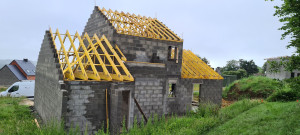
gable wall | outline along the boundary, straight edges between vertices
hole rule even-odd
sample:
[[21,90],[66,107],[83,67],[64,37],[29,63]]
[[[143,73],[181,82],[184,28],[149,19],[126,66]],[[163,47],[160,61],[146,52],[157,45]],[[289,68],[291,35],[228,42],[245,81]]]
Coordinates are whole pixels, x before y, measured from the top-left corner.
[[63,105],[63,97],[64,93],[63,86],[63,77],[59,62],[57,56],[56,51],[54,48],[52,40],[49,31],[46,31],[42,45],[39,54],[36,70],[35,93],[35,104],[34,106],[38,113],[41,117],[44,122],[50,121],[53,120],[61,120]]
[[4,66],[0,71],[0,86],[5,86],[7,87],[20,80],[18,80],[18,79],[10,69],[6,66]]

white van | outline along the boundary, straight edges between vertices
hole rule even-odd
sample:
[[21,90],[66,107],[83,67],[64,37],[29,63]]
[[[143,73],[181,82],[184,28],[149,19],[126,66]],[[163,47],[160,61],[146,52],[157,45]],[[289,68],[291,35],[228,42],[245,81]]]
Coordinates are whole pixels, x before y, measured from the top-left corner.
[[25,80],[27,81],[22,81],[14,83],[14,84],[7,88],[7,90],[0,93],[0,96],[4,96],[19,97],[23,96],[28,98],[33,99],[34,97],[34,93],[35,81],[33,80]]

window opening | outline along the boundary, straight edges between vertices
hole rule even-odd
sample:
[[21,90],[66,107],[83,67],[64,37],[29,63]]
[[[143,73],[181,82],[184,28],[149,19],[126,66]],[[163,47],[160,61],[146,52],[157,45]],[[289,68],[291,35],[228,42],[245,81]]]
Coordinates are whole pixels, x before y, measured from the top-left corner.
[[300,73],[297,73],[297,77],[299,77],[300,75]]
[[200,84],[193,84],[193,101],[199,101],[200,97]]
[[291,78],[294,78],[295,77],[295,73],[293,71],[291,74]]
[[14,86],[8,91],[9,93],[13,92],[18,91],[19,87],[20,86],[16,85]]
[[177,64],[178,62],[178,47],[170,46],[168,48],[168,59],[169,61],[173,61],[174,60]]
[[168,97],[176,97],[176,94],[175,96],[176,92],[176,84],[174,83],[169,83],[169,93]]

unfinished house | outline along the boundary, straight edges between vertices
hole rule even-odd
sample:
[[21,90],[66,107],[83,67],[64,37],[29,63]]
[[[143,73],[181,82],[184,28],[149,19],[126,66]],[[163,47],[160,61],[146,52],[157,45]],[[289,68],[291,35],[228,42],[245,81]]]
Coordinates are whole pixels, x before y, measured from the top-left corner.
[[276,72],[272,71],[270,63],[278,64],[282,61],[286,61],[291,57],[287,56],[283,56],[279,57],[276,57],[264,59],[267,60],[266,72],[266,76],[269,78],[281,80],[297,77],[299,77],[300,76],[300,72],[299,70],[287,71],[284,66],[282,66],[278,67],[278,70],[280,71]]
[[35,107],[38,113],[44,121],[55,120],[64,120],[66,128],[77,125],[83,133],[86,129],[89,133],[95,133],[99,128],[109,126],[112,133],[117,133],[121,127],[124,118],[126,127],[129,128],[133,125],[134,118],[147,120],[152,114],[156,114],[160,116],[175,113],[179,115],[186,113],[191,107],[193,94],[194,84],[198,84],[199,98],[201,102],[211,102],[217,104],[221,104],[222,83],[222,77],[202,61],[191,51],[183,49],[183,40],[172,31],[164,24],[155,18],[145,17],[137,15],[98,8],[96,6],[88,21],[82,34],[76,33],[71,35],[68,31],[63,34],[58,31],[47,30],[45,35],[39,55],[36,74],[35,101]]

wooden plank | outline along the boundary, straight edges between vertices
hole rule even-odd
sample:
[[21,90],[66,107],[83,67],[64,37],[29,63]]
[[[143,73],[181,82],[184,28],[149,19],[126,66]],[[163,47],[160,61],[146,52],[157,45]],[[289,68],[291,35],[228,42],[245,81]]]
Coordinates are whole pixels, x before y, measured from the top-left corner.
[[147,124],[148,119],[147,121],[147,118],[143,112],[135,97],[134,96],[134,100],[139,110],[143,116],[144,119]]

